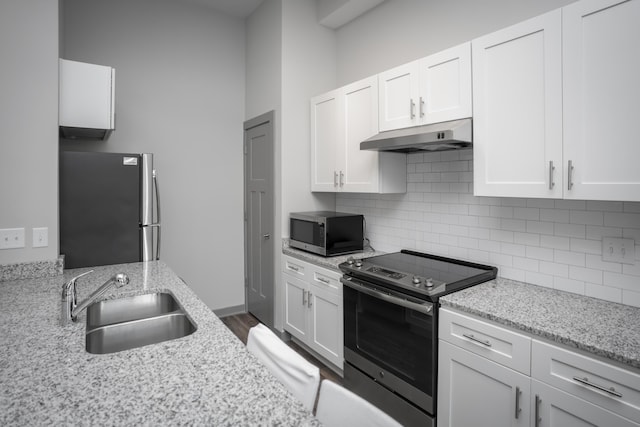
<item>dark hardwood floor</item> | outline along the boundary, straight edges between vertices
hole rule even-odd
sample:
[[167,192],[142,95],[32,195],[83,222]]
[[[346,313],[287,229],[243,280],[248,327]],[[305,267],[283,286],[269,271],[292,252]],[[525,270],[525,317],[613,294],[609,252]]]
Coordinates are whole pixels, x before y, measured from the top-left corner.
[[[244,314],[233,315],[220,318],[230,330],[246,345],[248,333],[250,328],[258,324],[259,322],[254,316],[248,313],[242,313]],[[311,363],[317,366],[320,370],[321,379],[327,379],[335,382],[341,385],[343,384],[342,378],[337,374],[326,366],[321,362],[298,345],[292,341],[288,341],[287,344]]]

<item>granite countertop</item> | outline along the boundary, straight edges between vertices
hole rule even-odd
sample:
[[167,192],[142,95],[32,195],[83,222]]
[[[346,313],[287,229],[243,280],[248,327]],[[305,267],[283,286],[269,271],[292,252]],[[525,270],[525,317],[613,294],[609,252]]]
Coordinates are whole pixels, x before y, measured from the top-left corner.
[[354,259],[358,259],[380,255],[384,254],[384,252],[376,251],[366,248],[365,251],[344,255],[325,257],[297,249],[289,246],[289,239],[285,238],[282,241],[282,252],[286,254],[322,267],[337,271],[339,271],[338,265],[346,261],[349,257],[353,257]]
[[499,278],[443,297],[439,299],[442,306],[455,308],[529,333],[562,344],[589,352],[634,368],[640,368],[640,308],[615,303],[529,284]]
[[162,290],[172,293],[185,309],[198,330],[184,338],[111,354],[96,355],[85,352],[85,313],[81,314],[78,324],[59,326],[61,285],[73,276],[88,269],[68,270],[63,276],[0,282],[0,335],[2,339],[0,363],[0,425],[149,425],[186,424],[226,426],[247,425],[318,425],[317,419],[274,378],[217,317],[164,263],[157,261],[95,268],[95,272],[78,280],[78,296],[80,301],[115,273],[124,272],[131,278],[130,284],[107,292],[107,298],[125,294],[132,295]]

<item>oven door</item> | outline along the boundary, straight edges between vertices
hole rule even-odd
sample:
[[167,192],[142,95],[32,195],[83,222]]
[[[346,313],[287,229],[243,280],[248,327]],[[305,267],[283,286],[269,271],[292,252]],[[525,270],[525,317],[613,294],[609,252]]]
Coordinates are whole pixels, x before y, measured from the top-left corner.
[[343,284],[345,361],[349,363],[379,383],[430,414],[434,414],[434,402],[436,358],[435,354],[437,335],[434,313],[435,307],[433,303],[384,289],[351,277],[344,276],[341,280]]

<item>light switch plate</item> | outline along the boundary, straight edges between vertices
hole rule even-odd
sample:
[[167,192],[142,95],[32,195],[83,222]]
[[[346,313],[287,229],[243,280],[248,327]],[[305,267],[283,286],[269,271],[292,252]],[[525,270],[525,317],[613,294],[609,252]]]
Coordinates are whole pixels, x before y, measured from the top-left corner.
[[0,249],[7,249],[24,248],[25,244],[25,228],[12,228],[10,229],[0,229]]
[[48,247],[48,227],[41,227],[39,228],[32,228],[32,248],[43,247]]
[[635,241],[632,239],[615,238],[605,237],[603,239],[602,257],[603,261],[616,262],[628,264],[635,264]]

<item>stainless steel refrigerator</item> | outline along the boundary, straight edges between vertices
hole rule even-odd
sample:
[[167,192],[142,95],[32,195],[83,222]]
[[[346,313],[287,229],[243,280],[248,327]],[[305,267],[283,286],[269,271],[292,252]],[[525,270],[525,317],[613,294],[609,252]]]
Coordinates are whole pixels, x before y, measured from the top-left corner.
[[160,259],[160,215],[159,192],[152,154],[131,154],[63,151],[60,153],[59,180],[60,253],[65,255],[65,268],[73,268],[145,261]]

